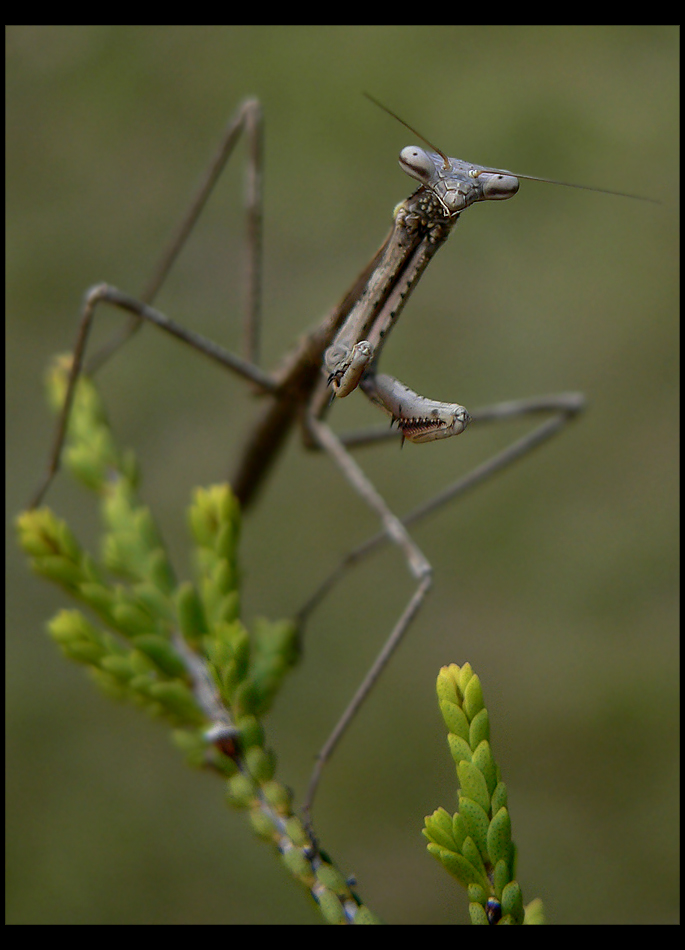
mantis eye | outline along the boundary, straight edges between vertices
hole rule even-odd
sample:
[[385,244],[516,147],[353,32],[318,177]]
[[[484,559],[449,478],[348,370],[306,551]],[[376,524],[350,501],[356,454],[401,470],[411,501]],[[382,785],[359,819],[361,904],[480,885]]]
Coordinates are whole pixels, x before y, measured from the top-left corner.
[[435,166],[427,152],[417,146],[409,146],[402,149],[399,158],[399,163],[403,170],[409,175],[422,183],[426,183],[432,180],[435,175]]
[[519,182],[516,177],[499,174],[494,174],[487,177],[483,176],[483,197],[487,199],[500,200],[508,198],[516,194],[519,188]]

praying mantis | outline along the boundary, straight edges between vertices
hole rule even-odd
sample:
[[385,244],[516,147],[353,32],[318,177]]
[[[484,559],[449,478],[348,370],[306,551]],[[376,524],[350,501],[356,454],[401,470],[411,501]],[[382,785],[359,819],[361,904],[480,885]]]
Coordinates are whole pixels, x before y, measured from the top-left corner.
[[[124,335],[95,356],[95,367],[103,362],[144,322],[151,323],[248,382],[265,403],[229,480],[244,510],[251,508],[292,428],[299,425],[305,445],[327,454],[351,488],[378,518],[383,532],[349,554],[343,563],[314,593],[298,614],[301,624],[348,564],[358,561],[383,540],[390,540],[402,553],[413,587],[385,643],[317,757],[303,806],[309,815],[324,766],[410,626],[432,586],[432,567],[406,528],[475,485],[482,483],[556,434],[583,409],[583,396],[576,392],[507,402],[469,411],[458,402],[443,402],[422,396],[378,368],[383,346],[421,276],[464,212],[479,202],[508,199],[518,192],[521,175],[449,158],[439,150],[408,146],[400,154],[400,165],[420,186],[395,209],[390,234],[348,290],[314,330],[307,333],[273,373],[259,367],[259,330],[261,267],[261,218],[262,114],[257,100],[246,100],[233,117],[199,187],[150,278],[137,298],[107,284],[99,284],[87,292],[75,346],[67,396],[57,427],[45,478],[31,501],[39,505],[57,471],[75,385],[84,364],[89,331],[103,302],[132,315]],[[246,206],[248,261],[243,356],[238,356],[171,319],[152,306],[242,134],[247,138],[249,155]],[[389,438],[423,444],[464,433],[470,426],[519,416],[546,417],[535,429],[401,519],[395,514],[355,460],[352,451],[356,446]],[[338,436],[325,420],[333,404],[358,390],[390,417],[390,427]]]

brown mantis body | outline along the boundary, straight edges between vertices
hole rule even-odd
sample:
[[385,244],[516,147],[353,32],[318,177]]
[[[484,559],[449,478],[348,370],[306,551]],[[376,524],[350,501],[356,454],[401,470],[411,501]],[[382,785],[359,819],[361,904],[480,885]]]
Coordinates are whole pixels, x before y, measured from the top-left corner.
[[[243,103],[228,128],[203,181],[151,278],[138,299],[104,283],[93,288],[86,295],[64,409],[59,422],[46,476],[32,503],[39,504],[57,470],[75,384],[83,365],[89,330],[99,303],[106,302],[133,315],[124,339],[146,320],[187,343],[213,361],[244,377],[266,401],[260,418],[252,428],[230,482],[244,509],[252,505],[294,424],[300,424],[305,443],[328,454],[349,483],[379,517],[383,533],[349,555],[342,566],[320,587],[299,615],[302,620],[348,564],[359,559],[381,540],[392,540],[402,551],[415,586],[387,641],[318,756],[304,806],[309,811],[324,764],[406,632],[432,584],[432,567],[407,531],[407,525],[501,470],[552,436],[583,408],[583,397],[575,392],[509,402],[469,412],[458,403],[445,403],[420,396],[403,383],[377,370],[382,348],[417,283],[436,251],[444,244],[464,210],[479,201],[508,199],[518,192],[520,176],[427,152],[415,145],[402,150],[399,163],[421,185],[395,209],[392,226],[386,240],[337,305],[312,332],[305,336],[275,372],[267,373],[257,366],[261,235],[261,109],[254,99]],[[242,130],[248,138],[250,159],[247,198],[249,261],[244,356],[238,357],[211,341],[176,324],[151,305],[191,231]],[[349,450],[354,446],[390,436],[423,443],[462,433],[468,425],[523,415],[541,415],[548,417],[536,428],[401,520],[396,516],[364,474]],[[351,395],[357,387],[391,418],[391,429],[340,437],[324,420],[333,400]],[[95,358],[102,363],[119,342]]]

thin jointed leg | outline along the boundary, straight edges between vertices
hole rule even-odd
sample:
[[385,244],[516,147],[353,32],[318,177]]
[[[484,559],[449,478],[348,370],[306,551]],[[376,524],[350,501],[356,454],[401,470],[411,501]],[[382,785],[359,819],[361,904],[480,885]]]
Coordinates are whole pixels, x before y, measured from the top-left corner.
[[303,811],[309,817],[322,771],[327,761],[378,677],[386,665],[420,607],[432,583],[432,567],[409,535],[399,519],[394,515],[353,458],[327,424],[310,415],[307,424],[316,442],[332,459],[355,490],[379,516],[382,522],[385,536],[399,546],[405,556],[409,570],[418,582],[415,591],[381,651],[319,753],[309,783]]
[[99,304],[105,302],[131,313],[140,321],[148,321],[184,342],[212,360],[255,384],[263,391],[274,392],[279,388],[271,376],[252,364],[238,357],[206,338],[177,324],[160,312],[108,285],[102,284],[90,289],[86,295],[72,360],[65,400],[59,417],[44,479],[28,505],[33,508],[40,504],[58,469],[76,385],[81,372],[89,333]]
[[[503,402],[472,411],[472,425],[530,415],[553,413],[552,417],[457,480],[435,496],[418,506],[400,519],[405,527],[418,521],[491,478],[547,441],[559,432],[584,409],[585,399],[581,393],[562,393],[554,395]],[[311,613],[349,568],[358,563],[380,546],[388,541],[388,535],[383,530],[349,552],[332,572],[317,588],[297,614],[298,622],[303,625]],[[401,434],[398,430],[385,428],[373,429],[338,436],[340,442],[347,447],[368,446],[375,442],[390,438],[399,439]]]
[[[263,130],[262,110],[258,100],[250,99],[243,102],[230,120],[215,153],[207,166],[185,211],[163,250],[156,265],[137,298],[144,304],[152,304],[194,228],[226,165],[243,131],[247,137],[248,155],[245,204],[246,212],[246,260],[244,332],[243,358],[254,363],[258,362],[261,289]],[[142,319],[134,313],[123,329],[95,353],[89,362],[87,372],[92,376],[142,325]]]

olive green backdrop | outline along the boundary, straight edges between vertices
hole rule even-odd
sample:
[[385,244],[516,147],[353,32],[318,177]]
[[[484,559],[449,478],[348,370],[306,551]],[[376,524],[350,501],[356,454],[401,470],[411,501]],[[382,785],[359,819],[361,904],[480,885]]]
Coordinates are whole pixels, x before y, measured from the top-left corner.
[[[384,237],[394,205],[413,189],[396,160],[412,136],[361,96],[368,89],[450,154],[484,164],[659,197],[660,206],[523,181],[516,200],[470,209],[420,284],[383,355],[383,368],[430,396],[476,405],[561,390],[583,390],[591,405],[583,420],[514,470],[416,529],[415,536],[435,567],[435,591],[322,781],[316,814],[320,838],[378,914],[397,923],[466,922],[466,896],[426,853],[420,832],[423,816],[439,805],[455,808],[453,771],[433,696],[439,666],[469,660],[481,676],[493,720],[492,741],[507,782],[525,900],[541,896],[552,922],[665,922],[677,920],[677,340],[678,32],[675,27],[11,27],[7,34],[8,225],[7,408],[9,522],[40,476],[51,431],[40,382],[51,353],[71,348],[82,290],[103,279],[136,293],[232,110],[248,93],[261,97],[267,118],[264,362],[269,365],[334,303]],[[45,637],[44,623],[65,598],[31,577],[8,540],[8,919],[15,923],[160,923],[317,922],[320,918],[266,847],[253,839],[243,816],[224,808],[221,782],[187,770],[160,726],[103,698]],[[146,497],[156,505],[183,575],[185,508],[191,487],[222,479],[257,408],[241,383],[148,328],[100,374],[118,431],[143,457]],[[315,753],[408,598],[412,586],[399,554],[386,550],[349,575],[311,621],[303,662],[288,682],[267,725],[285,780],[301,795]],[[294,439],[244,531],[245,613],[284,616],[295,610],[343,552],[376,530],[376,523],[326,459],[302,452]],[[239,347],[241,153],[158,305],[173,317],[233,347]],[[401,513],[522,431],[512,426],[425,446],[384,446],[360,455],[368,473]],[[91,502],[61,479],[49,501],[93,539]],[[334,413],[336,427],[379,421],[376,411],[355,395]]]

